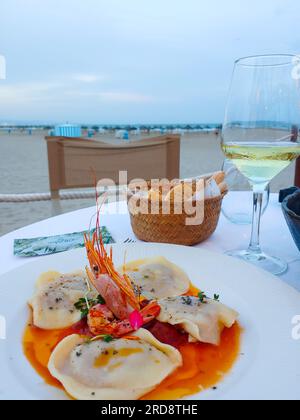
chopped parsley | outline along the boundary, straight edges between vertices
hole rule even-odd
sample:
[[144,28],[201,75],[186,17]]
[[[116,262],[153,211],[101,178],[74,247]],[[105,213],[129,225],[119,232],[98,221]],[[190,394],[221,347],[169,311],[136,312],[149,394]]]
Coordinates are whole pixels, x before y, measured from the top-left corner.
[[74,305],[77,310],[81,312],[81,314],[82,318],[86,318],[88,315],[90,308],[98,304],[102,304],[101,305],[105,304],[105,301],[101,295],[99,295],[96,300],[85,298],[85,297],[78,300]]
[[114,340],[113,336],[109,335],[105,335],[103,338],[103,342],[104,341],[107,343],[109,343],[113,341]]
[[[109,343],[115,340],[115,338],[111,335],[98,335],[86,341],[87,344],[93,342],[100,340],[100,339],[107,343]],[[106,350],[105,349],[103,353],[102,351],[102,354],[106,354]]]
[[98,295],[97,300],[97,304],[105,305],[104,304],[106,303],[104,299],[101,295]]
[[207,303],[207,297],[204,292],[199,292],[198,297],[200,302],[203,303]]
[[[198,297],[200,302],[203,303],[207,303],[207,300],[208,298],[204,292],[199,292]],[[220,298],[220,295],[216,294],[214,294],[214,301],[219,302]]]

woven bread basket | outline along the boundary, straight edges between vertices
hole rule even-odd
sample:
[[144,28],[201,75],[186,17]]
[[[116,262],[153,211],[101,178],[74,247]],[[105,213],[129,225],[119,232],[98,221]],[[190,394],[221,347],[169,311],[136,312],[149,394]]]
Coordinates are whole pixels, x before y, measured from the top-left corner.
[[[206,240],[215,232],[219,219],[221,211],[222,201],[227,192],[223,192],[223,194],[217,197],[205,199],[204,204],[204,219],[202,223],[190,226],[185,223],[189,216],[183,211],[182,214],[175,214],[174,209],[174,204],[170,209],[170,214],[162,214],[162,199],[158,205],[159,209],[158,214],[150,214],[137,213],[135,210],[135,205],[131,203],[130,199],[134,194],[128,193],[128,207],[133,231],[138,239],[147,242],[166,243],[191,246],[198,244]],[[148,198],[138,198],[139,204],[144,201],[143,205],[150,210],[151,202]]]

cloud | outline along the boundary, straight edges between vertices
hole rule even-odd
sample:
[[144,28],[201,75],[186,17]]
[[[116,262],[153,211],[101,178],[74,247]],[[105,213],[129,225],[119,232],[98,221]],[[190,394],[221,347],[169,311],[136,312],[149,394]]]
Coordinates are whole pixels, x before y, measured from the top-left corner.
[[89,74],[80,73],[81,74],[73,74],[72,76],[72,80],[84,83],[94,83],[105,80],[107,78],[103,75]]
[[45,99],[49,99],[49,97],[53,95],[53,93],[61,88],[61,84],[55,83],[29,83],[25,84],[6,84],[0,85],[0,89],[1,105],[16,105],[20,104],[38,102]]

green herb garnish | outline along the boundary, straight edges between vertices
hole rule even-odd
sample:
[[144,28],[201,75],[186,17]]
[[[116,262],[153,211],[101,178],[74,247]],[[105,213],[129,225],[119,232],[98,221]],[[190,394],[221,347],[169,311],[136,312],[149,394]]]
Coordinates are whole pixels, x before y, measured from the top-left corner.
[[107,343],[109,343],[114,340],[113,336],[109,335],[105,335],[103,338],[103,342],[104,341]]
[[101,295],[98,295],[97,299],[97,303],[103,305],[106,303],[104,299]]
[[81,314],[82,318],[86,318],[88,315],[90,308],[98,304],[105,304],[105,301],[101,295],[100,294],[97,298],[97,300],[89,299],[86,297],[79,299],[74,305],[77,310],[81,312]]
[[103,340],[104,342],[109,343],[113,341],[114,339],[114,337],[110,335],[100,335],[96,336],[88,340],[87,340],[86,344],[91,343],[99,340]]
[[[84,318],[88,315],[89,311],[89,310],[86,299],[84,298],[80,298],[74,305],[77,310],[81,312],[82,319],[83,318]],[[92,300],[88,301],[91,302],[91,301]]]
[[215,301],[219,302],[220,298],[220,295],[214,294],[214,301]]
[[198,297],[201,303],[207,303],[206,298],[207,300],[207,297],[204,292],[199,292]]

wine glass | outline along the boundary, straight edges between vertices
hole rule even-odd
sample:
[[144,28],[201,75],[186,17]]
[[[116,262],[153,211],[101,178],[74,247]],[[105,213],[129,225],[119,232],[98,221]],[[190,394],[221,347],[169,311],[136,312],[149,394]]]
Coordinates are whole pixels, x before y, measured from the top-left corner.
[[253,189],[254,194],[252,232],[250,244],[247,250],[229,251],[228,254],[247,261],[276,275],[284,273],[288,267],[287,263],[276,257],[269,256],[262,251],[260,245],[260,225],[264,192],[270,181],[300,155],[299,131],[300,117],[300,77],[294,67],[299,66],[299,57],[285,54],[247,57],[237,60],[235,64],[222,132],[222,147],[226,157],[230,160],[249,181]]
[[[222,169],[225,173],[225,181],[229,189],[228,194],[224,197],[222,205],[222,214],[232,223],[240,225],[251,225],[252,221],[252,210],[253,194],[252,187],[249,182],[232,162],[226,159],[225,160]],[[270,187],[268,185],[264,192],[262,211],[262,216],[268,208],[270,195]]]

